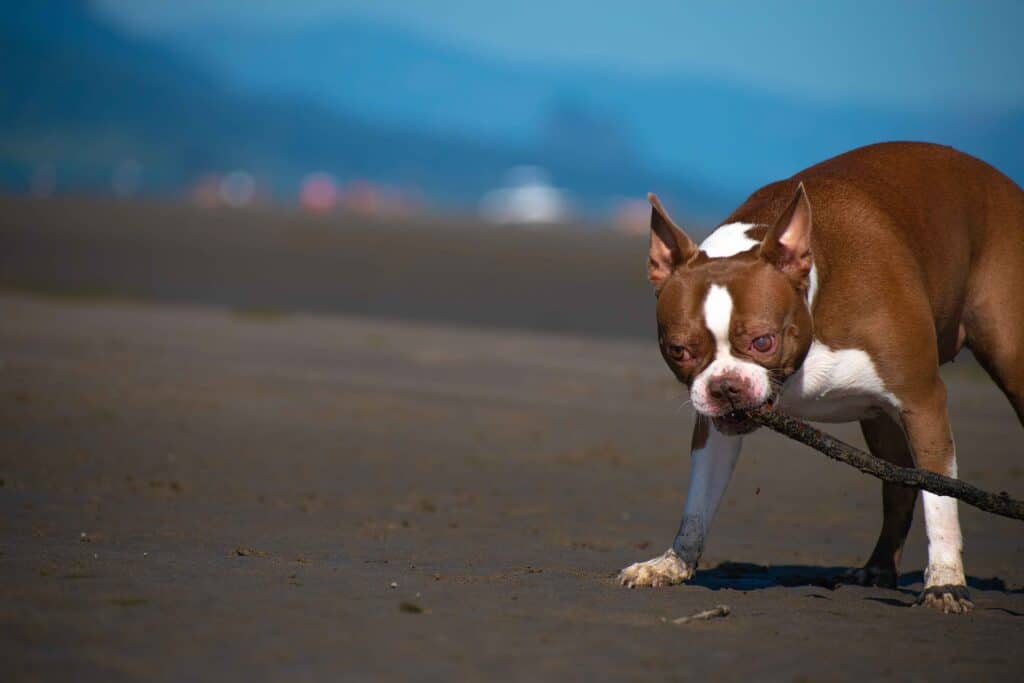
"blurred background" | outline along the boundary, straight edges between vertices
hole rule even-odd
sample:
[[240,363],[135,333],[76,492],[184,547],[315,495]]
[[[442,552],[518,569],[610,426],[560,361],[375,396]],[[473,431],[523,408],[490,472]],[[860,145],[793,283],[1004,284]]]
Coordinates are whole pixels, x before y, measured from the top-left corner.
[[[694,587],[638,594],[613,585],[618,569],[661,552],[677,527],[693,418],[687,397],[660,357],[646,269],[650,190],[695,238],[701,238],[757,187],[856,146],[892,139],[929,140],[973,153],[1024,183],[1024,2],[672,0],[0,0],[0,659],[4,680],[555,680],[693,677],[810,680],[899,678],[909,662],[892,635],[913,632],[913,671],[930,680],[1017,680],[1024,641],[1024,539],[1016,523],[961,506],[975,614],[956,625],[958,648],[911,606],[926,562],[922,513],[904,555],[902,591],[832,587],[839,570],[862,563],[879,527],[878,483],[765,431],[754,435],[726,497]],[[957,363],[945,370],[965,481],[1024,496],[1021,431],[1009,405],[976,363]],[[678,626],[664,622],[724,602],[736,607],[724,626]],[[856,424],[827,430],[862,446]]]
[[699,237],[758,186],[845,150],[875,141],[905,139],[941,142],[978,156],[1024,183],[1024,50],[1017,34],[1024,21],[1024,4],[1013,2],[668,2],[593,3],[571,0],[500,3],[447,0],[33,0],[0,0],[0,189],[4,194],[1,277],[5,286],[190,300],[240,306],[281,307],[633,336],[648,333],[650,300],[643,277],[646,191],[658,192],[679,221]]

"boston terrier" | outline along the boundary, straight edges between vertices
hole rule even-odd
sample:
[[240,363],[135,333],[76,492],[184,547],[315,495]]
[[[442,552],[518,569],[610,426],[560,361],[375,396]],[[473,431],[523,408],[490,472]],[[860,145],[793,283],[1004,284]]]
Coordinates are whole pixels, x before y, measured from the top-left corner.
[[[863,147],[828,160],[756,191],[698,246],[672,220],[653,193],[648,276],[655,289],[658,343],[668,367],[688,389],[697,417],[692,438],[689,488],[680,527],[671,548],[659,557],[623,568],[618,580],[628,587],[673,585],[693,577],[715,513],[736,464],[744,436],[756,428],[745,412],[770,401],[781,412],[805,419],[828,422],[858,421],[872,454],[894,463],[956,477],[958,464],[939,367],[967,347],[1007,396],[1024,424],[1024,190],[988,164],[946,146],[895,142]],[[922,493],[928,541],[928,564],[920,603],[952,614],[972,609],[961,557],[962,540],[956,499]],[[917,499],[917,490],[884,482],[882,493],[884,519],[878,540],[864,567],[850,571],[844,579],[863,585],[896,586],[898,562]]]

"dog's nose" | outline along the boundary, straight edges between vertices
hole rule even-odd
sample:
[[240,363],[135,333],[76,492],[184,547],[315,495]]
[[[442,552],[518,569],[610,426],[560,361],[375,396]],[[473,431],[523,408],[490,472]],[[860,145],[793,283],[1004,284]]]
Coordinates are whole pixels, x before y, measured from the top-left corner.
[[710,384],[709,392],[714,399],[719,400],[729,400],[737,398],[742,392],[740,382],[733,378],[726,377]]

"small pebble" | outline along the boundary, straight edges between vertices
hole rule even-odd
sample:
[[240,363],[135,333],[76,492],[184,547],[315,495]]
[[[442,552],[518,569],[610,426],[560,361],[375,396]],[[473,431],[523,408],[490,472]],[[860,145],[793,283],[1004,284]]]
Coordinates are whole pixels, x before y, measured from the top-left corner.
[[417,614],[422,614],[426,612],[424,608],[418,604],[406,601],[404,601],[399,604],[400,611],[408,613]]
[[395,589],[398,587],[398,586],[397,582],[391,582],[390,584],[390,588]]

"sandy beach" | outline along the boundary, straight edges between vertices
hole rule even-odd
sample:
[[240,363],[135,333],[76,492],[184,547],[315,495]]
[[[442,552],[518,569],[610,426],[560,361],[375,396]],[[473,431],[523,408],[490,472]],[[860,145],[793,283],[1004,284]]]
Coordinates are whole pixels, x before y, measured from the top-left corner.
[[[508,326],[455,311],[403,317],[402,311],[438,296],[428,282],[382,313],[292,304],[303,297],[179,296],[170,259],[149,282],[157,293],[136,291],[128,275],[120,292],[80,273],[117,273],[116,262],[96,265],[103,241],[89,237],[66,255],[8,211],[0,316],[0,646],[6,680],[582,680],[586,679],[837,680],[1008,680],[1018,675],[1024,630],[1024,526],[961,506],[967,574],[976,610],[961,618],[912,607],[926,556],[920,509],[904,555],[900,590],[835,586],[838,573],[866,559],[882,518],[878,482],[764,430],[750,437],[712,533],[699,574],[689,586],[629,591],[613,579],[623,565],[658,554],[670,543],[684,499],[691,411],[638,320],[650,312],[611,312],[606,334],[597,330],[601,301],[582,308],[581,323],[528,322],[537,288],[505,282]],[[962,478],[985,488],[1024,496],[1024,433],[1004,398],[975,365],[959,362],[946,371]],[[572,267],[593,275],[609,260],[605,288],[635,274],[642,292],[642,258],[619,247],[635,243],[620,238],[592,247],[593,269],[579,256]],[[224,249],[225,290],[246,291],[244,254]],[[568,313],[586,278],[549,294],[542,307]],[[465,311],[491,311],[488,284],[464,288]],[[680,625],[670,621],[723,603],[728,617]],[[529,272],[561,272],[528,259],[502,267],[532,284]],[[56,265],[86,259],[72,288]],[[828,429],[854,444],[864,444],[854,424]],[[416,252],[441,272],[459,272],[436,260],[448,251]],[[537,254],[575,241],[569,234],[553,236]],[[360,279],[340,269],[338,287]]]

